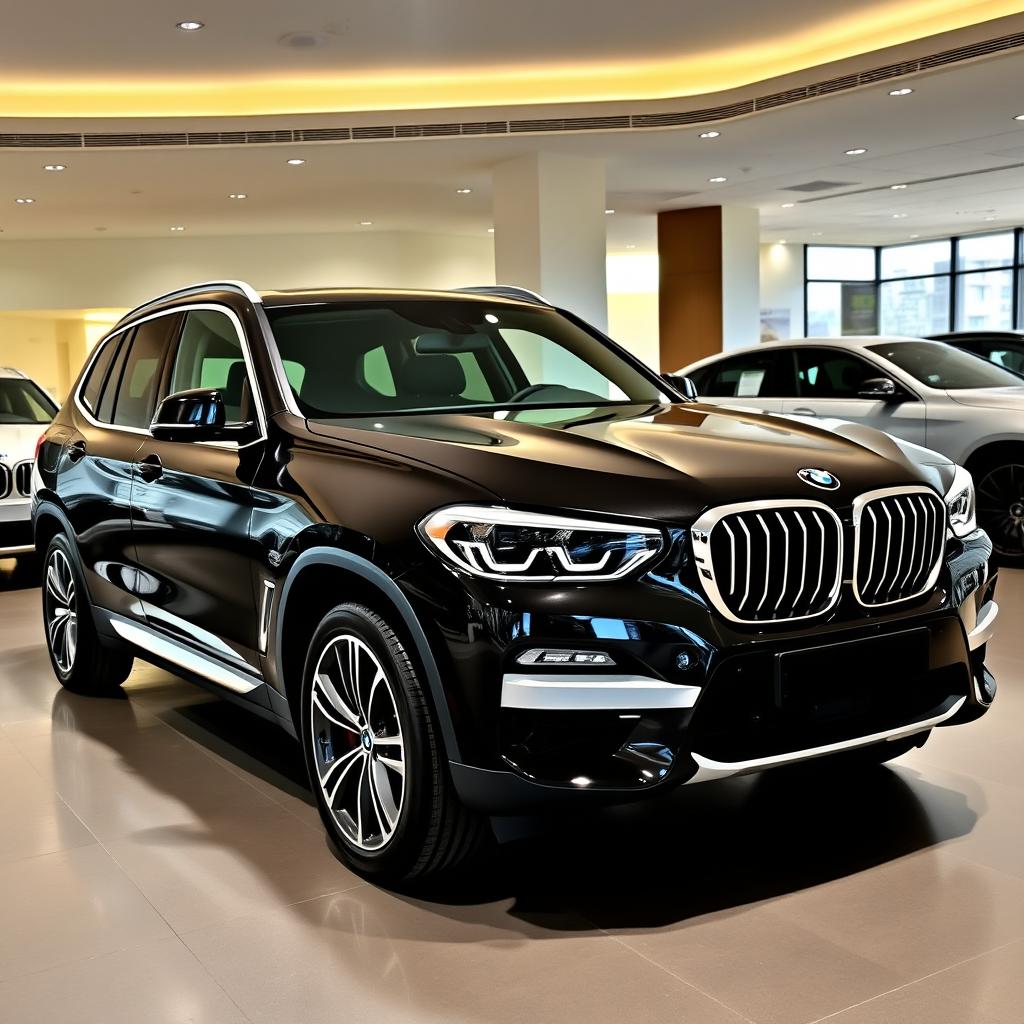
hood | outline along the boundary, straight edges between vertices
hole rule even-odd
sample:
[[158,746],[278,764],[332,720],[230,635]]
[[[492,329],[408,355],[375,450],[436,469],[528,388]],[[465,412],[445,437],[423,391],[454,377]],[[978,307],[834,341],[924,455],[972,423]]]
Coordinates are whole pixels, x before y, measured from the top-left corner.
[[981,388],[950,390],[945,392],[950,399],[960,404],[969,406],[1020,411],[1024,411],[1024,385],[1017,387]]
[[32,459],[35,453],[36,444],[40,436],[47,429],[47,424],[10,424],[0,423],[0,461],[10,466],[22,461]]
[[[926,466],[886,435],[860,426],[853,437],[780,417],[689,403],[684,405],[586,410],[527,410],[496,419],[492,415],[444,414],[308,423],[309,430],[323,437],[367,445],[444,469],[489,490],[498,500],[522,506],[571,508],[674,521],[694,515],[710,505],[770,498],[816,498],[835,507],[849,505],[857,494],[876,488],[922,482],[944,491],[941,464],[951,468],[947,460],[928,452],[938,464]],[[802,468],[825,468],[840,480],[839,488],[830,492],[804,483],[796,474]]]

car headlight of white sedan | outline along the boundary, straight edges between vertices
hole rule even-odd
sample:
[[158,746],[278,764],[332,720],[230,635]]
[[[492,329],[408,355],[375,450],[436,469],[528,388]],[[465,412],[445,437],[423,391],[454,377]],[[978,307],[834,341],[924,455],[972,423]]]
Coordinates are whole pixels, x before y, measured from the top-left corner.
[[953,482],[944,499],[947,506],[950,531],[957,537],[963,538],[977,530],[976,515],[976,495],[972,476],[966,469],[957,465]]

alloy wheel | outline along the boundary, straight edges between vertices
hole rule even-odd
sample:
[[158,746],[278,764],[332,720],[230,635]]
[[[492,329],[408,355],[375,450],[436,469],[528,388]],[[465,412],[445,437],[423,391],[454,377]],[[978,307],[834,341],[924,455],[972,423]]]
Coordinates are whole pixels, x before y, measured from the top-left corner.
[[348,633],[333,637],[322,650],[313,675],[309,723],[317,780],[326,804],[346,840],[360,850],[374,851],[385,847],[394,835],[402,811],[406,785],[406,753],[396,700],[389,678],[376,654],[358,637]]
[[1018,557],[1024,554],[1024,465],[1011,463],[991,469],[981,479],[977,487],[977,512],[983,526],[989,535],[996,552],[1002,555]]
[[78,628],[77,598],[74,578],[68,558],[62,550],[55,548],[51,553],[47,562],[45,576],[45,620],[48,644],[55,662],[62,675],[68,675],[73,667],[77,650]]

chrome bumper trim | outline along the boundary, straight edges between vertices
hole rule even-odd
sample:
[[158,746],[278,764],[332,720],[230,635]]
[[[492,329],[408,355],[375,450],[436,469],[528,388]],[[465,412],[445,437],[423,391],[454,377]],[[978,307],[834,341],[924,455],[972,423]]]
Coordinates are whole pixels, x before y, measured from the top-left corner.
[[33,552],[36,548],[33,544],[8,547],[0,547],[0,558],[4,558],[16,555]]
[[975,625],[968,631],[968,646],[972,652],[989,641],[993,635],[996,621],[999,613],[999,606],[994,600],[990,600],[983,605],[978,613]]
[[966,702],[967,697],[961,697],[946,711],[932,718],[915,722],[889,730],[848,740],[767,757],[738,762],[719,762],[695,753],[691,754],[698,766],[698,771],[686,784],[708,781],[795,763],[846,750],[850,750],[880,742],[901,739],[930,729],[953,717]]
[[693,707],[700,693],[700,687],[675,684],[647,676],[617,675],[600,676],[573,674],[526,674],[510,673],[502,677],[501,707],[530,710],[555,710],[566,711],[599,710],[634,711],[649,709],[683,709]]

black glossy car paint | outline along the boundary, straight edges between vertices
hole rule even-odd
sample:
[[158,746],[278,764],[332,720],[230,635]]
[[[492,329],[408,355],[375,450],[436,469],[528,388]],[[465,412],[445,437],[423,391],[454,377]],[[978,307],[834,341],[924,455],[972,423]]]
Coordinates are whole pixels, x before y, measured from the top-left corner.
[[[687,532],[705,509],[735,502],[813,498],[833,508],[848,526],[854,497],[877,488],[924,484],[942,496],[952,481],[952,465],[915,463],[890,438],[867,431],[852,437],[786,419],[681,402],[595,411],[553,410],[530,423],[464,412],[310,422],[292,412],[273,356],[265,306],[372,299],[374,293],[269,294],[256,303],[240,289],[228,286],[181,292],[132,312],[125,323],[197,304],[229,310],[246,334],[261,411],[260,436],[238,446],[167,441],[97,423],[73,399],[66,402],[43,441],[34,513],[39,536],[65,530],[74,542],[101,633],[110,644],[126,642],[117,621],[138,622],[236,673],[241,689],[225,692],[294,732],[295,672],[305,653],[288,647],[304,636],[311,592],[322,609],[353,594],[376,596],[409,641],[430,688],[455,781],[464,800],[485,810],[506,811],[553,799],[621,799],[686,781],[697,769],[689,754],[717,682],[740,657],[771,661],[777,653],[924,627],[943,637],[933,645],[934,667],[950,666],[950,691],[966,699],[956,722],[985,712],[970,681],[981,666],[972,664],[956,612],[968,578],[975,580],[974,601],[991,596],[986,537],[950,542],[938,585],[920,598],[872,612],[857,604],[847,588],[833,609],[811,621],[745,625],[728,621],[713,609],[703,590]],[[635,520],[664,530],[665,551],[640,574],[612,583],[504,584],[460,573],[441,561],[417,535],[416,524],[439,507],[467,502]],[[500,706],[502,679],[525,648],[562,646],[609,651],[619,670],[703,689],[695,709],[638,712],[627,718],[596,712],[511,713]],[[822,466],[839,477],[838,490],[814,490],[797,476],[799,469]],[[627,750],[648,753],[658,768],[650,781],[622,761]],[[224,692],[186,664],[135,648],[138,654]],[[571,786],[573,757],[592,771],[596,784],[584,790]],[[532,735],[546,752],[528,764],[520,755]],[[458,300],[496,308],[514,301],[461,295]]]

